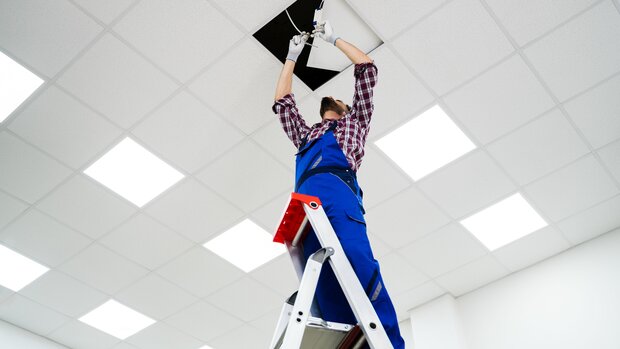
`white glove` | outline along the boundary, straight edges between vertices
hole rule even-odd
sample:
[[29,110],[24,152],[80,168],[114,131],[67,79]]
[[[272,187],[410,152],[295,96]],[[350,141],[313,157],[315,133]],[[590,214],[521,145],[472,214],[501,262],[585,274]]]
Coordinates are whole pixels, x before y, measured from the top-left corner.
[[308,38],[308,36],[306,35],[294,35],[289,42],[289,47],[288,54],[286,58],[287,59],[296,62],[296,61],[303,49]]
[[327,19],[323,22],[318,24],[313,32],[316,36],[321,38],[327,42],[331,43],[331,44],[335,45],[336,40],[339,38],[334,32],[333,28]]

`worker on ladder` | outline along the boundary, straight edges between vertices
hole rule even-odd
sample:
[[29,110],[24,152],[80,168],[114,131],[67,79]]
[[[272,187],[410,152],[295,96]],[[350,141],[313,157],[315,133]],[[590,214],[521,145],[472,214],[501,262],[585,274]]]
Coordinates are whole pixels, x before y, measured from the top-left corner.
[[[285,133],[297,148],[296,161],[295,192],[318,196],[323,204],[326,213],[361,284],[364,288],[394,348],[404,349],[404,341],[401,336],[395,311],[382,279],[378,263],[373,255],[367,235],[362,200],[362,191],[357,183],[356,172],[361,164],[373,108],[373,89],[377,81],[377,68],[372,59],[356,47],[337,36],[329,22],[325,21],[316,25],[314,35],[334,45],[344,53],[354,64],[355,89],[351,106],[331,97],[322,97],[320,109],[321,122],[308,127],[298,110],[292,90],[292,78],[296,61],[305,46],[308,35],[295,35],[289,43],[289,51],[277,85],[273,110],[278,115]],[[324,320],[343,323],[355,324],[357,321],[329,264],[322,270],[316,292],[316,299]],[[321,247],[315,235],[311,232],[303,243],[305,259]]]

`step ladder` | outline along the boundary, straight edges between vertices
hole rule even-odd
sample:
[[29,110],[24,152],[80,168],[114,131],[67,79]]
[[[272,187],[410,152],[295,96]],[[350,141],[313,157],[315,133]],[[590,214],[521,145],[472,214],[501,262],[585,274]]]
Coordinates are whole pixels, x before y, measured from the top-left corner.
[[[274,242],[285,243],[300,281],[299,290],[285,302],[269,349],[339,349],[360,348],[366,343],[373,349],[388,349],[393,348],[379,319],[342,248],[342,247],[318,197],[296,193],[292,193],[287,207],[274,237]],[[314,296],[322,266],[329,262],[355,316],[359,324],[343,324],[323,320],[314,301]],[[305,260],[303,250],[303,241],[312,227],[322,247]]]

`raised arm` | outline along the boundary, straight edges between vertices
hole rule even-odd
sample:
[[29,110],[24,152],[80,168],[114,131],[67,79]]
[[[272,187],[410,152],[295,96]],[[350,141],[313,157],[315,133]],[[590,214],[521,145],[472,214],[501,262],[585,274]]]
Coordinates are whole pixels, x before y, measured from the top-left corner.
[[303,49],[308,37],[301,35],[296,35],[289,41],[289,50],[281,73],[276,87],[275,102],[288,94],[292,93],[292,81],[295,64],[298,57]]
[[315,35],[332,44],[341,50],[354,64],[371,63],[372,59],[369,57],[362,51],[352,44],[348,42],[336,35],[333,28],[327,19],[326,21],[317,25],[314,31]]

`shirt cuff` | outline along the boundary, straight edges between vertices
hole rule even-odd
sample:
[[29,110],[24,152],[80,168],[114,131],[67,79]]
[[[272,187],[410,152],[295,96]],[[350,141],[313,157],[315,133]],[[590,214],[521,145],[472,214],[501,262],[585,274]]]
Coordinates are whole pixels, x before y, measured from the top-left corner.
[[378,69],[374,63],[375,62],[367,62],[365,63],[360,63],[355,65],[354,70],[354,76],[357,77],[361,76],[366,70],[370,68],[374,68],[375,72],[376,73]]
[[290,93],[275,101],[272,107],[272,111],[277,114],[279,113],[279,109],[282,107],[286,108],[289,107],[295,106],[296,104],[295,98],[293,93]]

